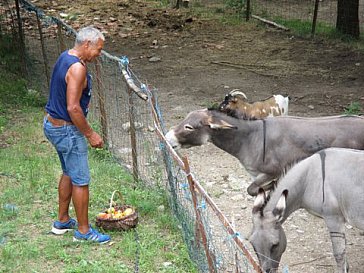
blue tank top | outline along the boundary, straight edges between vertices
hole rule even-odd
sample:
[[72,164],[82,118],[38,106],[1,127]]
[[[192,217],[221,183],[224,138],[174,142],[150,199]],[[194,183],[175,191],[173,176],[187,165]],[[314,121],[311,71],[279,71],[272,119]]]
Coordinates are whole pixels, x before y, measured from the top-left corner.
[[[54,118],[61,119],[67,121],[71,121],[70,117],[67,110],[66,94],[67,88],[65,77],[67,72],[71,65],[80,62],[79,58],[73,55],[69,55],[67,50],[62,53],[59,57],[54,67],[52,74],[50,85],[49,99],[45,108],[47,113]],[[86,118],[88,111],[91,97],[92,85],[91,76],[87,71],[87,86],[83,91],[80,100],[80,105]]]

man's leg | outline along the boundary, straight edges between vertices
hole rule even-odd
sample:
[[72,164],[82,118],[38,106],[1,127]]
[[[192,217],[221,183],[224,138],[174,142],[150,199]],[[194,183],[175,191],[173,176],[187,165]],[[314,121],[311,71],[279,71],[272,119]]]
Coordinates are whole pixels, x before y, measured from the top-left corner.
[[70,219],[69,212],[69,205],[71,200],[72,194],[72,188],[73,188],[70,177],[66,175],[62,174],[62,175],[59,182],[58,191],[59,202],[58,217],[60,222],[66,222]]
[[89,230],[88,212],[89,198],[89,189],[88,185],[83,186],[79,186],[73,185],[72,188],[72,198],[76,213],[78,224],[78,229],[81,233],[86,234]]

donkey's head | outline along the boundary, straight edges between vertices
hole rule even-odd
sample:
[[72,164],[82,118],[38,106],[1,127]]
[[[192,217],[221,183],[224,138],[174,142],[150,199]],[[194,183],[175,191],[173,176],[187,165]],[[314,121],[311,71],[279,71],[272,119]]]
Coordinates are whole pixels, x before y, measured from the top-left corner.
[[250,240],[251,244],[252,244],[258,258],[260,265],[265,273],[270,273],[277,272],[277,271],[281,257],[286,248],[287,241],[282,225],[282,221],[286,205],[286,200],[288,192],[287,190],[283,191],[282,195],[272,211],[263,210],[267,203],[266,196],[264,190],[260,189],[253,206],[253,229],[251,233]]

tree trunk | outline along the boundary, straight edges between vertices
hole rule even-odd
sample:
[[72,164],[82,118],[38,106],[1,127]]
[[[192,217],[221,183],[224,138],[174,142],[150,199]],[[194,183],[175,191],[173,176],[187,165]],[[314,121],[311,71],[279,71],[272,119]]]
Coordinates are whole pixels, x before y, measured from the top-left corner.
[[337,12],[337,16],[336,29],[340,32],[344,34],[348,35],[354,38],[358,39],[360,34],[359,25],[359,13],[358,15],[359,7],[359,0],[338,0]]

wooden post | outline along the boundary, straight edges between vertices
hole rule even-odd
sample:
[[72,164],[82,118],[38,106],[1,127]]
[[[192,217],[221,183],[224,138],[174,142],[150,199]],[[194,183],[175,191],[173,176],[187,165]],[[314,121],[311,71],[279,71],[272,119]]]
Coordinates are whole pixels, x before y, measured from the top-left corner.
[[250,0],[247,0],[246,3],[246,21],[249,21],[251,12],[250,8],[251,10]]
[[108,132],[107,128],[108,128],[106,111],[105,110],[105,96],[104,89],[101,82],[100,61],[99,59],[96,59],[95,65],[97,86],[99,106],[100,111],[100,115],[101,133],[104,143],[108,143]]
[[19,0],[15,0],[16,5],[16,9],[18,26],[18,33],[19,37],[20,45],[21,70],[22,76],[27,77],[26,60],[25,46],[24,35],[22,25],[22,23],[20,15]]
[[40,37],[42,53],[43,57],[45,72],[47,80],[47,88],[49,88],[50,80],[50,74],[48,66],[48,61],[45,48],[43,36],[42,29],[42,27],[40,19],[38,13],[36,13],[38,29]]
[[130,133],[131,142],[132,154],[132,158],[133,174],[133,178],[135,182],[138,182],[139,177],[138,174],[138,169],[137,152],[136,133],[135,123],[134,118],[134,110],[133,99],[132,97],[133,93],[132,89],[128,86],[127,86],[129,98],[129,104],[128,102],[129,108],[129,113]]
[[[210,252],[207,242],[207,239],[205,230],[202,222],[202,218],[199,210],[197,207],[197,199],[196,192],[194,184],[194,181],[191,175],[186,175],[188,176],[187,177],[191,194],[194,208],[196,216],[196,225],[198,226],[198,230],[202,239],[202,241],[207,259],[209,270],[210,273],[216,273],[216,270],[214,264],[213,256]],[[185,167],[185,173],[190,174],[190,169],[187,157],[184,157],[183,159]]]
[[59,54],[66,50],[66,46],[63,38],[62,31],[62,27],[60,22],[58,22],[57,25],[57,35],[59,44],[59,48],[60,50]]
[[315,31],[317,22],[317,17],[318,13],[319,3],[320,0],[315,0],[314,14],[313,17],[312,25],[311,36],[313,37],[315,35]]

